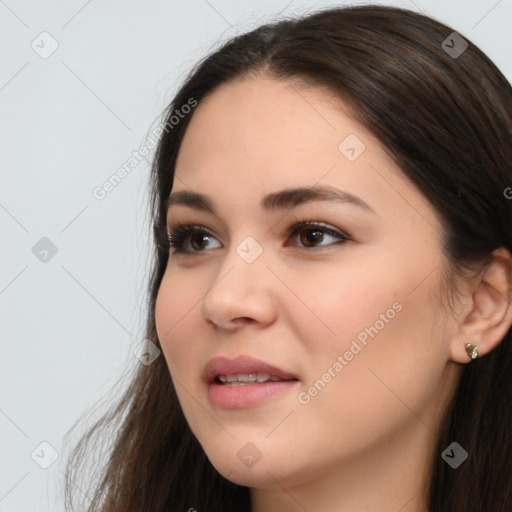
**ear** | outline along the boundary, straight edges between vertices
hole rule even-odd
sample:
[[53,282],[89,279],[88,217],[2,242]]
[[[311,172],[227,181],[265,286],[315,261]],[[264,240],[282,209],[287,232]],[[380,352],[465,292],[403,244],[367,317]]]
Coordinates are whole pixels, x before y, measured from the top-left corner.
[[512,257],[509,251],[503,247],[493,250],[491,263],[483,275],[479,275],[472,284],[471,289],[466,297],[466,306],[460,320],[458,333],[453,339],[450,349],[451,358],[455,361],[463,364],[472,361],[465,349],[466,344],[470,343],[478,348],[478,353],[480,357],[492,351],[500,343],[512,324]]

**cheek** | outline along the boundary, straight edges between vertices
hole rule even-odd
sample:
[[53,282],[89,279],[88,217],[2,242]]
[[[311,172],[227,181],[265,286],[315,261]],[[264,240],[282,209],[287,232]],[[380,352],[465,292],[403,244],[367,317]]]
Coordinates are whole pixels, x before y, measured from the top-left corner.
[[[378,391],[378,395],[390,393],[379,379],[379,371],[388,382],[395,382],[399,389],[414,391],[409,382],[416,376],[428,378],[429,367],[438,365],[441,342],[436,325],[436,315],[431,290],[437,284],[432,280],[416,287],[425,277],[424,266],[417,262],[397,261],[396,257],[382,255],[378,268],[362,257],[358,264],[348,266],[351,270],[330,269],[312,279],[293,283],[295,292],[309,308],[298,306],[295,319],[303,349],[308,354],[308,366],[303,369],[309,385],[322,378],[323,374],[338,361],[338,355],[343,357],[342,370],[339,365],[333,371],[337,376],[343,374],[343,378],[332,378],[327,387],[343,389],[344,394],[355,394],[362,403]],[[421,394],[421,389],[415,389]]]
[[[294,307],[295,313],[292,323],[300,324],[300,333],[298,339],[304,338],[304,349],[311,353],[341,354],[350,349],[351,342],[359,336],[362,341],[369,336],[365,330],[377,322],[382,323],[379,319],[381,314],[395,317],[393,303],[397,301],[396,284],[392,282],[391,272],[383,272],[377,275],[350,267],[350,271],[341,269],[338,264],[337,267],[329,267],[307,280],[302,279],[293,283],[293,289],[297,296],[302,299],[303,304],[298,304]],[[324,365],[326,361],[318,361]]]
[[174,375],[185,374],[185,368],[197,368],[197,357],[195,353],[198,344],[191,342],[191,334],[198,323],[197,316],[201,294],[197,287],[192,286],[189,280],[184,286],[177,280],[164,276],[157,297],[155,307],[155,320],[158,337],[162,347],[163,353],[169,367],[170,372]]
[[383,277],[367,275],[364,279],[344,278],[343,284],[348,286],[343,293],[329,293],[322,301],[326,320],[337,335],[323,337],[322,355],[315,359],[308,372],[308,385],[312,386],[311,411],[310,417],[323,418],[330,416],[338,429],[341,424],[344,432],[355,443],[368,437],[376,424],[380,424],[383,431],[412,418],[412,411],[421,411],[429,401],[434,386],[441,377],[443,352],[443,341],[435,321],[436,315],[431,290],[435,283],[431,282],[412,290],[411,280],[395,274],[383,272]]

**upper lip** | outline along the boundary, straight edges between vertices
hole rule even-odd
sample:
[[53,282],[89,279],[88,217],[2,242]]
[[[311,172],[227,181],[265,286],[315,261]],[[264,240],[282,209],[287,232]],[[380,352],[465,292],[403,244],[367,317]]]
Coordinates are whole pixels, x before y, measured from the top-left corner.
[[298,380],[296,376],[273,365],[246,355],[233,358],[222,356],[214,357],[205,365],[204,372],[204,378],[207,383],[212,383],[218,375],[231,375],[255,373],[265,373],[271,376],[276,376],[284,380],[296,379]]

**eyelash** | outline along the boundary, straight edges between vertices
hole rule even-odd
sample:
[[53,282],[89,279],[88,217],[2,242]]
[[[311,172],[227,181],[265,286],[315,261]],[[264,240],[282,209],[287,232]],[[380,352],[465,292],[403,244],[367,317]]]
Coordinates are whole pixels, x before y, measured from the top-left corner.
[[[188,251],[183,248],[186,238],[190,235],[199,233],[208,235],[214,238],[216,237],[208,230],[198,225],[193,225],[179,224],[171,228],[167,227],[167,232],[169,247],[175,249],[174,253],[185,254],[197,254],[207,250],[197,251]],[[314,230],[323,232],[325,234],[338,238],[341,244],[350,241],[350,237],[340,232],[328,228],[321,224],[305,220],[303,220],[289,227],[287,234],[287,238],[294,236],[304,230]],[[312,248],[299,246],[301,249],[320,249],[325,246],[310,247]]]

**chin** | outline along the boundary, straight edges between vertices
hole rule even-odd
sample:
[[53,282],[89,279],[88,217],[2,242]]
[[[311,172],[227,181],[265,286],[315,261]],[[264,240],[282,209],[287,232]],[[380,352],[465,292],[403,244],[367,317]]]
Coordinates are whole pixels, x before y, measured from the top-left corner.
[[251,468],[242,467],[242,465],[226,461],[226,464],[213,464],[217,471],[226,479],[236,484],[248,487],[272,489],[273,488],[281,488],[283,477],[281,473],[284,468],[275,468],[272,466],[266,465],[260,462]]
[[[259,459],[256,451],[251,445],[242,443],[243,449],[231,450],[220,447],[214,452],[206,452],[210,461],[217,471],[226,479],[236,484],[251,487],[274,489],[289,487],[300,484],[300,469],[284,454],[271,449],[271,454],[263,455],[260,451]],[[308,475],[303,475],[306,481]],[[232,442],[231,447],[236,443]]]

